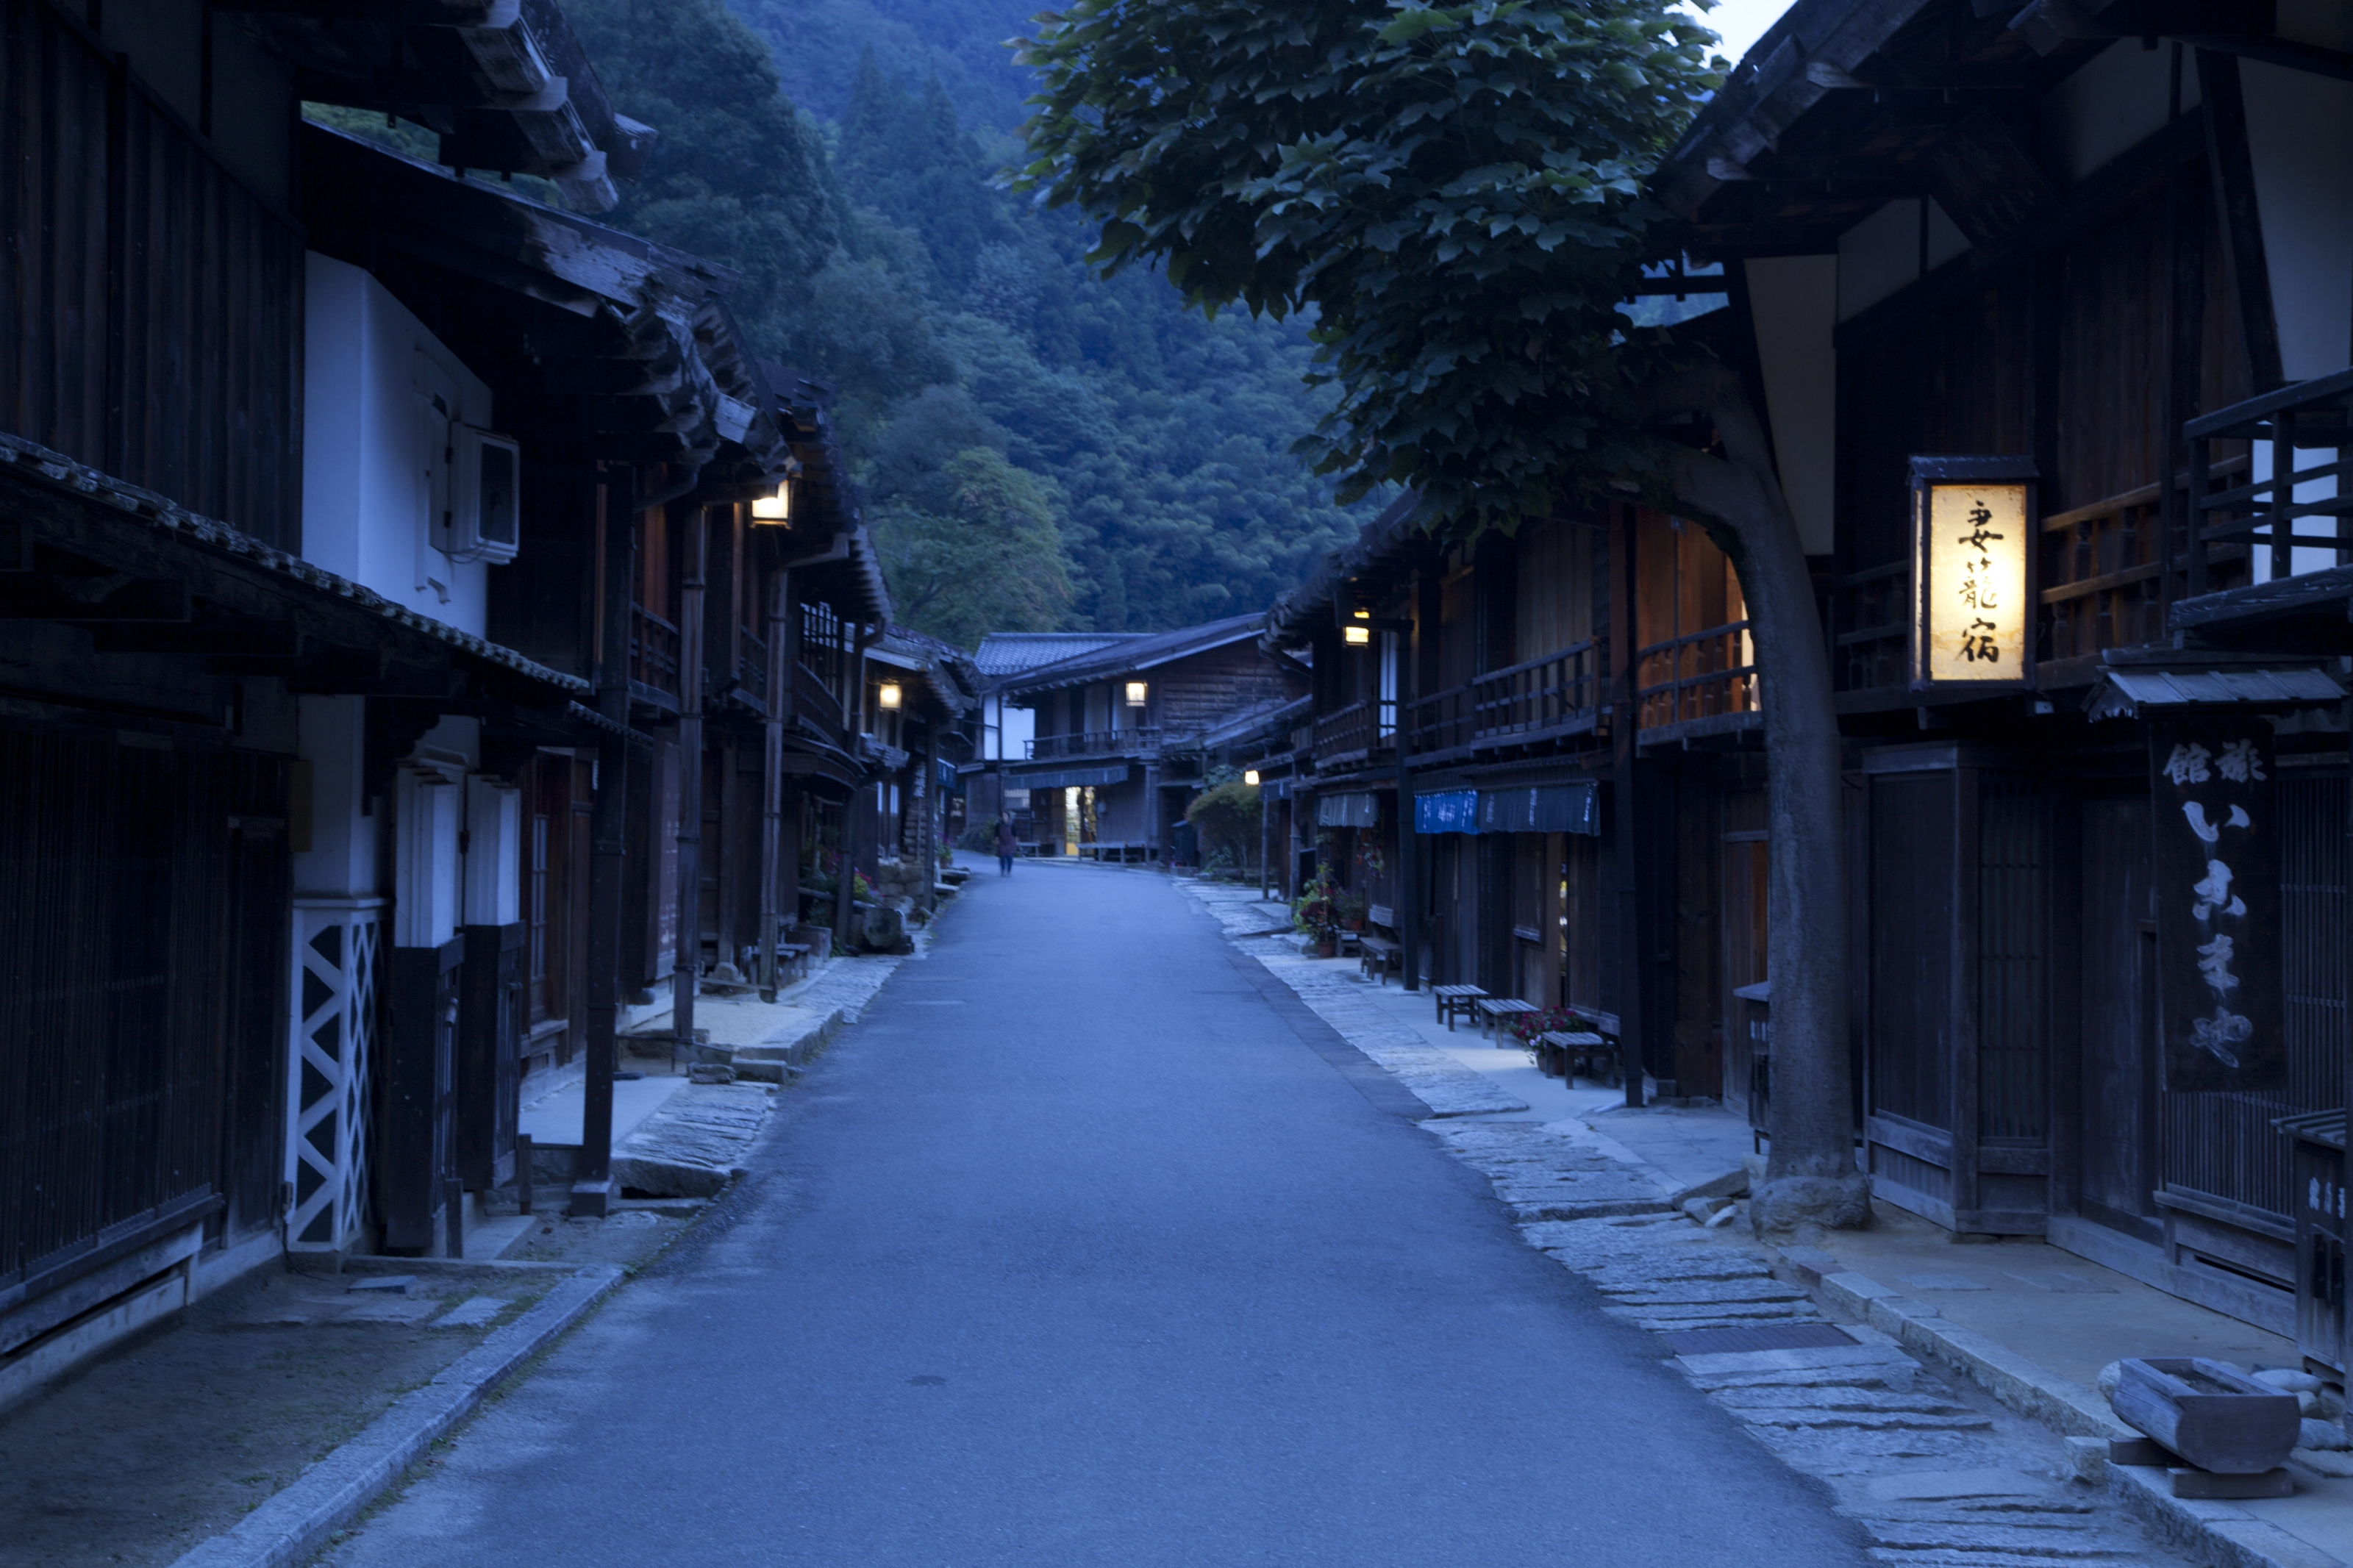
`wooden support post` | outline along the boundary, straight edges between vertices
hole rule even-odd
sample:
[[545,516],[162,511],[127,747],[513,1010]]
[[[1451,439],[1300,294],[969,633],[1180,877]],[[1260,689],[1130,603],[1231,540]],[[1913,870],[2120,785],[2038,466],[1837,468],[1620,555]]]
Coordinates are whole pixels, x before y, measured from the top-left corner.
[[694,1006],[701,956],[700,856],[702,823],[704,626],[709,513],[697,508],[689,513],[681,556],[680,628],[680,779],[675,835],[677,849],[677,925],[672,973],[672,1026],[677,1045],[691,1057],[694,1037]]
[[1636,516],[1630,504],[1614,507],[1606,559],[1610,566],[1610,651],[1613,844],[1620,922],[1620,1057],[1627,1105],[1637,1108],[1643,1104],[1646,1061],[1645,952],[1647,933],[1638,914],[1641,907],[1635,820],[1637,713],[1633,649],[1638,645],[1633,616],[1637,596]]
[[[845,808],[835,910],[835,946],[845,952],[851,943],[857,849],[862,839],[860,826],[871,809],[866,794],[874,780],[863,778],[853,786]],[[849,719],[849,734],[853,752],[863,752],[860,739],[866,731],[866,684],[864,662],[870,641],[868,627],[861,622],[849,652],[849,671],[845,678],[850,700],[843,705]]]
[[[584,1121],[582,1145],[570,1199],[570,1214],[601,1218],[611,1198],[609,1180],[626,882],[628,746],[606,743],[591,758],[593,805],[586,989],[588,1020],[584,1054]],[[598,486],[602,606],[596,680],[600,715],[612,723],[627,725],[629,716],[628,638],[636,562],[636,522],[633,510],[614,516],[607,503],[608,486]]]
[[764,1001],[775,1002],[778,990],[776,947],[782,939],[780,925],[780,859],[783,805],[783,734],[792,699],[789,684],[793,667],[787,658],[786,632],[790,573],[780,569],[772,575],[767,605],[767,719],[763,727],[763,816],[758,899],[758,991]]

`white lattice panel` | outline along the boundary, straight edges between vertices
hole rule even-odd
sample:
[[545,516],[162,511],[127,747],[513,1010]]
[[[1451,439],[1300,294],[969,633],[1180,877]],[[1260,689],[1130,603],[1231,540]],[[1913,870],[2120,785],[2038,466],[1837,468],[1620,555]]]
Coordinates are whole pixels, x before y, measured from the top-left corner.
[[287,1163],[293,1200],[286,1225],[290,1250],[339,1251],[359,1244],[364,1227],[368,1196],[369,1068],[375,1043],[376,996],[384,929],[381,900],[297,900],[295,928],[294,1019],[289,1103],[292,1108]]

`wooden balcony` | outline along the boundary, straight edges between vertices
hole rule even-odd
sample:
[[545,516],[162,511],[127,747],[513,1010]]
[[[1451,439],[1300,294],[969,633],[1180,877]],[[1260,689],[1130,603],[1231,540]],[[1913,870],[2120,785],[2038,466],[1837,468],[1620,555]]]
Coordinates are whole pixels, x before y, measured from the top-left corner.
[[1036,737],[1027,742],[1027,756],[1031,760],[1055,760],[1096,757],[1140,756],[1157,751],[1163,732],[1159,727],[1136,727],[1112,731],[1073,732]]
[[1461,685],[1417,700],[1411,707],[1409,742],[1413,756],[1420,758],[1527,744],[1595,729],[1601,694],[1599,648],[1589,640],[1531,661],[1480,675]]
[[[2161,488],[2154,482],[2089,504],[2050,515],[2041,521],[2036,656],[2040,682],[2047,687],[2081,684],[2105,650],[2161,641],[2167,635],[2167,609],[2187,593],[2191,572],[2185,529],[2176,526],[2168,541]],[[1831,637],[1835,688],[1843,694],[1897,690],[1908,684],[1912,605],[1912,570],[1909,562],[1895,562],[1848,575],[1831,586]],[[2215,530],[2205,548],[2208,571],[2219,582],[2244,582],[2251,547],[2225,538],[2254,525],[2242,522],[2235,530]],[[2206,477],[2210,500],[2222,506],[2259,487],[2232,487],[2230,481],[2248,470],[2243,454],[2212,463]],[[2177,500],[2185,507],[2192,478],[2186,472],[2176,476]]]
[[747,627],[738,628],[735,676],[741,689],[765,713],[768,703],[768,644]]
[[630,625],[629,675],[634,689],[675,710],[681,690],[681,632],[676,626],[639,605],[632,605]]
[[799,721],[812,724],[834,737],[841,736],[846,731],[846,722],[840,703],[824,674],[804,663],[796,663],[793,671],[794,716]]
[[1362,700],[1315,718],[1312,740],[1314,762],[1319,770],[1336,771],[1367,763],[1375,750],[1394,741],[1395,703]]
[[1749,622],[1741,620],[1641,647],[1636,652],[1635,684],[1637,723],[1644,730],[1662,729],[1703,721],[1738,720],[1758,712],[1757,670],[1748,637]]

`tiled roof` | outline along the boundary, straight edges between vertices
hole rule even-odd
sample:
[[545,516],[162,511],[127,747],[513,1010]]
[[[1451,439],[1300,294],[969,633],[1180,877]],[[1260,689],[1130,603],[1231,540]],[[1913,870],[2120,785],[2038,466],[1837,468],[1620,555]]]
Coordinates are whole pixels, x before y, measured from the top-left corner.
[[1092,652],[1117,643],[1134,640],[1145,634],[1064,633],[994,633],[984,637],[973,659],[978,671],[984,678],[1009,675]]
[[1266,618],[1261,614],[1250,614],[1166,632],[1111,639],[1096,649],[1071,648],[1057,660],[1028,668],[1020,679],[1001,682],[1010,689],[1041,689],[1082,683],[1149,668],[1228,643],[1259,637]]

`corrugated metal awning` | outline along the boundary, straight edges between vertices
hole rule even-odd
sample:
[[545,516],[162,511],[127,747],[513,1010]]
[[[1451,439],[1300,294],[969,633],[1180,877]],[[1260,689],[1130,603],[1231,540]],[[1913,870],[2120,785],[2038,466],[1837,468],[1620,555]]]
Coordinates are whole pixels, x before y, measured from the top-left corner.
[[1320,795],[1316,803],[1316,825],[1321,826],[1372,827],[1378,822],[1378,798],[1371,792],[1340,792]]
[[2314,668],[2265,668],[2243,667],[2169,669],[2155,667],[2105,668],[2086,703],[2086,712],[2092,720],[2136,716],[2150,710],[2171,711],[2193,709],[2276,710],[2342,703],[2347,693],[2327,671]]
[[1126,782],[1129,771],[1127,763],[1114,765],[1029,773],[1008,771],[1004,782],[1008,787],[1029,789],[1104,786]]

